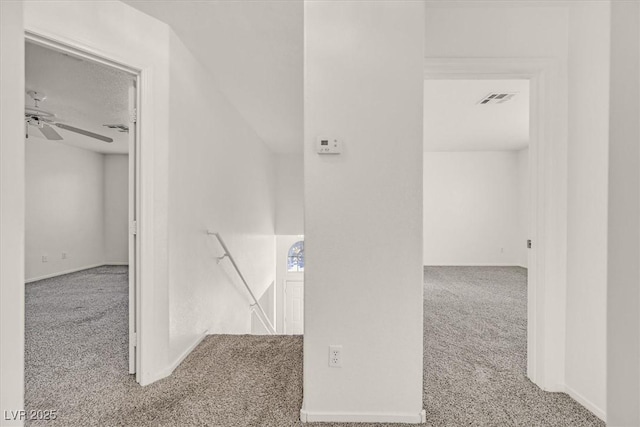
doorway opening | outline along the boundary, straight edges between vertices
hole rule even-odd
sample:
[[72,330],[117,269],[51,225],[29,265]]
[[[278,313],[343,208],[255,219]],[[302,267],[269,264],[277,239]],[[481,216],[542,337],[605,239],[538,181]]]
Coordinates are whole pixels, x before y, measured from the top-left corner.
[[[566,164],[557,160],[562,158],[566,145],[561,128],[556,119],[567,97],[556,89],[561,86],[559,64],[556,60],[520,58],[427,58],[425,62],[425,80],[524,80],[529,82],[529,113],[528,185],[527,210],[528,236],[523,244],[527,247],[526,326],[526,357],[519,357],[517,374],[519,379],[528,378],[536,386],[546,391],[565,391],[562,381],[564,358],[564,348],[560,343],[564,342],[565,332],[564,320],[566,316],[564,302],[566,259],[566,225],[558,216],[565,212],[563,202],[566,196],[563,178],[566,174]],[[446,360],[446,356],[434,354],[433,347],[425,349],[425,376],[437,370],[427,362],[436,357]],[[491,327],[491,322],[475,322],[467,332],[488,331]],[[472,374],[490,382],[491,372],[481,367]],[[425,342],[429,342],[431,324],[425,320]],[[476,101],[482,106],[482,102],[495,91]],[[477,311],[487,310],[489,306],[481,305]],[[430,311],[425,301],[425,315]],[[493,328],[496,334],[503,332],[498,328]],[[466,229],[459,229],[458,233],[466,233]],[[460,127],[465,126],[464,122],[457,122]],[[425,297],[428,290],[425,284]],[[558,396],[558,402],[564,397]]]
[[526,374],[533,383],[546,391],[563,391],[562,372],[564,361],[563,347],[558,345],[565,337],[564,319],[566,315],[563,303],[564,298],[566,262],[566,223],[557,220],[557,214],[565,212],[563,202],[566,196],[563,179],[566,175],[566,164],[556,161],[563,156],[566,145],[556,119],[566,99],[558,89],[561,85],[558,62],[553,60],[530,58],[427,58],[425,62],[425,80],[527,80],[529,84],[528,202],[527,207],[528,235],[527,240],[527,295]]
[[26,163],[25,252],[25,369],[26,407],[41,407],[46,399],[64,396],[66,387],[88,387],[90,377],[105,381],[132,381],[128,374],[140,374],[140,357],[137,329],[139,322],[139,245],[137,239],[139,203],[137,101],[139,97],[139,75],[137,71],[27,33],[25,43],[25,159]]
[[304,235],[276,235],[276,281],[277,285],[276,306],[276,325],[277,333],[287,335],[302,335],[304,331],[304,272],[305,264]]
[[[505,381],[526,393],[531,392],[527,375],[527,319],[528,285],[534,286],[528,275],[529,251],[527,243],[530,238],[529,207],[531,196],[529,183],[530,107],[530,80],[522,78],[497,78],[489,75],[482,78],[452,78],[424,79],[423,238],[425,341],[432,344],[424,350],[428,354],[434,346],[442,352],[436,357],[426,357],[429,363],[425,372],[436,371],[450,375],[448,385],[469,382],[464,388],[470,401],[479,401],[489,390],[477,385]],[[440,386],[438,391],[427,390],[426,396],[445,399],[456,392]],[[493,390],[489,394],[498,397],[501,390]],[[446,360],[450,368],[441,366]]]

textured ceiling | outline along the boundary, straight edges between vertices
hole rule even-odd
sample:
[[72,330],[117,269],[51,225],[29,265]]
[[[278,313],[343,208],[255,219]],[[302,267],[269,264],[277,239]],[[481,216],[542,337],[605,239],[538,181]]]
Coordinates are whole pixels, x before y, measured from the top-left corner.
[[[529,80],[425,80],[424,91],[424,151],[474,151],[519,150],[529,145]],[[504,103],[482,105],[477,103],[490,93],[516,92],[516,96]]]
[[211,73],[222,91],[272,151],[279,153],[302,152],[303,140],[303,4],[302,0],[225,1],[125,0],[126,3],[168,24],[182,41]]
[[[121,71],[74,57],[30,43],[26,43],[26,91],[32,90],[46,94],[47,99],[40,103],[40,108],[56,114],[56,120],[62,123],[113,138],[115,142],[109,143],[58,128],[54,128],[64,139],[64,143],[85,149],[105,153],[128,153],[128,134],[101,126],[105,124],[128,124],[128,89],[133,81],[133,77]],[[29,137],[42,138],[42,134],[35,127],[29,126]],[[26,106],[33,106],[33,102],[29,96],[25,95]]]

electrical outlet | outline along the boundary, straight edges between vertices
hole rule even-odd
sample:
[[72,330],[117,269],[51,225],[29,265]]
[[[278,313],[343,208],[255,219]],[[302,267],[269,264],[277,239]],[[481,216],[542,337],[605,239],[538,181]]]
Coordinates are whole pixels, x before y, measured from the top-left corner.
[[67,259],[68,257],[68,256],[67,252],[62,252],[61,259]]
[[48,256],[46,255],[42,255],[42,262],[44,263],[48,262]]
[[342,367],[342,345],[329,345],[329,367],[338,368]]

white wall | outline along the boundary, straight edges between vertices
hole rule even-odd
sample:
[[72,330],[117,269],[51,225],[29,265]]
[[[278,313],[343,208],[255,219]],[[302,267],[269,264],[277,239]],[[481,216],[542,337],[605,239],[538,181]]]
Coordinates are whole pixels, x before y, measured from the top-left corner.
[[[105,221],[104,194],[104,167],[103,154],[70,146],[63,143],[33,137],[25,140],[26,154],[26,197],[25,236],[26,240],[25,271],[26,280],[33,280],[85,268],[104,264],[104,225]],[[62,252],[67,252],[67,259],[62,259]],[[46,254],[48,262],[41,261]]]
[[303,158],[302,154],[276,154],[276,178],[277,182],[276,199],[276,233],[280,235],[292,235],[304,233],[304,187]]
[[285,280],[303,280],[303,273],[290,273],[286,271],[288,251],[291,245],[303,238],[299,236],[304,233],[304,159],[302,154],[276,154],[276,161],[276,284],[275,293],[276,301],[275,324],[277,333],[284,333],[284,315],[285,305],[284,284]]
[[528,267],[528,249],[526,243],[530,238],[529,232],[530,210],[530,195],[529,175],[530,171],[529,162],[529,150],[526,148],[517,152],[517,176],[518,208],[518,220],[516,245],[517,261],[517,265],[524,267]]
[[570,394],[602,418],[606,417],[606,361],[607,239],[608,157],[609,37],[609,2],[595,2],[588,6],[576,5],[570,9],[569,32],[569,62],[568,167],[567,236],[568,246],[567,284],[566,351],[565,384]]
[[[276,309],[276,285],[275,281],[263,292],[262,296],[257,296],[260,305],[264,311],[268,320],[275,331]],[[250,330],[251,334],[264,335],[270,334],[271,329],[267,328],[263,322],[263,317],[257,307],[252,307],[251,328]]]
[[227,259],[217,266],[214,258],[223,252],[214,237],[205,235],[208,228],[221,234],[256,296],[260,297],[275,277],[275,164],[273,155],[215,85],[215,81],[177,37],[172,34],[170,39],[171,69],[171,108],[169,182],[169,231],[170,327],[171,356],[174,361],[203,333],[249,333],[251,329],[249,306],[252,301]]
[[267,288],[259,299],[259,301],[264,310],[268,319],[275,328],[276,316],[276,285],[275,281]]
[[611,13],[611,63],[609,153],[609,196],[608,277],[607,302],[608,306],[607,399],[607,424],[616,427],[640,425],[640,262],[640,87],[640,4],[636,2],[613,2]]
[[128,155],[114,154],[104,154],[104,161],[104,236],[105,240],[104,251],[104,260],[106,264],[128,264],[128,242],[129,232],[128,228],[129,190],[129,178]]
[[[393,421],[420,422],[422,406],[422,174],[422,129],[424,12],[422,2],[362,2],[305,2],[305,256],[304,402],[301,416],[307,420],[354,421]],[[344,152],[336,156],[319,156],[315,151],[315,140],[323,132],[344,138]],[[343,368],[337,369],[328,367],[328,345],[343,345]]]
[[[59,142],[33,137],[25,140],[26,154],[25,280],[32,281],[105,264],[128,264],[128,155],[103,154],[75,147]],[[49,261],[41,262],[45,254]],[[67,257],[62,259],[63,251]]]
[[[7,411],[24,409],[24,223],[24,190],[25,160],[23,115],[24,111],[24,35],[22,2],[0,2],[0,93],[0,115],[0,218],[0,342],[0,409],[0,413]],[[4,425],[22,425],[21,421],[2,420]]]
[[521,259],[522,234],[519,204],[520,176],[518,151],[476,151],[472,152],[424,152],[423,248],[423,265],[520,265]]

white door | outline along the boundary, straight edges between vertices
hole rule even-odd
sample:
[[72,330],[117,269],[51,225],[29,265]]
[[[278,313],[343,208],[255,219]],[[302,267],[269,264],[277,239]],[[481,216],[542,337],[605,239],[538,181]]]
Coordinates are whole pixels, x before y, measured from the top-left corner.
[[128,155],[129,167],[129,224],[130,228],[129,233],[128,251],[129,271],[129,297],[128,301],[129,307],[129,373],[133,374],[137,372],[136,354],[137,342],[137,313],[136,306],[137,300],[136,283],[137,271],[136,267],[137,253],[137,243],[136,245],[138,227],[137,220],[137,195],[138,191],[137,184],[137,146],[136,142],[137,118],[136,104],[137,86],[135,78],[129,88],[129,109],[131,116],[129,126],[129,151]]
[[304,328],[303,322],[304,316],[304,287],[302,281],[293,281],[285,280],[285,314],[284,318],[285,334],[294,335],[303,334]]

